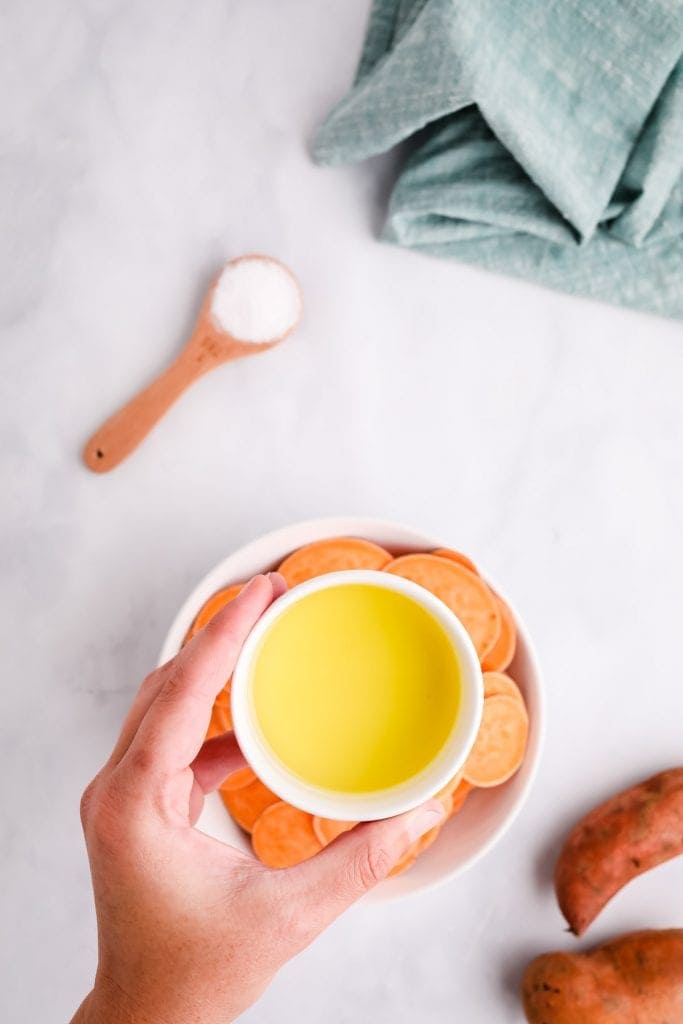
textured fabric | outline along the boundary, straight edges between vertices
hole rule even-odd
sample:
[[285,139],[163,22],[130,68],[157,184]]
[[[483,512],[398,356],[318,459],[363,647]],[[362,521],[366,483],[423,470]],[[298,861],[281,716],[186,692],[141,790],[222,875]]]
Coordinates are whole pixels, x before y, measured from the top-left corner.
[[375,0],[354,87],[317,131],[313,155],[320,163],[335,164],[365,159],[410,138],[412,148],[392,194],[384,236],[398,244],[529,278],[560,289],[683,318],[683,0]]

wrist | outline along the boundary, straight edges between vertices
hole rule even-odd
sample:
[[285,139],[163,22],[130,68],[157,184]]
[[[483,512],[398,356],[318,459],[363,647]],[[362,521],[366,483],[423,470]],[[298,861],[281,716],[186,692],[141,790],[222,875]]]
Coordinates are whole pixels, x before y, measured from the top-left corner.
[[[167,1006],[167,1000],[162,997],[158,1000],[151,997],[145,1000],[145,1004],[132,998],[119,984],[109,977],[105,976],[98,970],[94,987],[84,1001],[70,1024],[193,1024],[198,1018],[195,1012],[187,1013],[187,1008],[175,1005]],[[235,1018],[222,1012],[215,1020],[215,1024],[227,1024]],[[205,1024],[213,1024],[214,1018],[203,1014],[201,1018]]]
[[124,991],[109,979],[102,977],[99,972],[95,984],[72,1020],[72,1024],[169,1024],[164,1018],[149,1015],[134,1005]]

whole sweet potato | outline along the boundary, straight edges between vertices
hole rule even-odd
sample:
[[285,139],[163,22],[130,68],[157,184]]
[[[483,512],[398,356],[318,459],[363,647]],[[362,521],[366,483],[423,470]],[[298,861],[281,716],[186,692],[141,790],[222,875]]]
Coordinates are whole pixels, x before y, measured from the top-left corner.
[[658,774],[638,785],[618,794],[594,809],[576,825],[565,842],[555,868],[555,886],[558,903],[573,932],[580,936],[612,896],[633,878],[658,864],[683,852],[683,766]]
[[550,953],[537,957],[527,967],[523,981],[523,1004],[529,1024],[681,1024],[683,1020],[683,929],[641,931],[624,935],[587,953]]

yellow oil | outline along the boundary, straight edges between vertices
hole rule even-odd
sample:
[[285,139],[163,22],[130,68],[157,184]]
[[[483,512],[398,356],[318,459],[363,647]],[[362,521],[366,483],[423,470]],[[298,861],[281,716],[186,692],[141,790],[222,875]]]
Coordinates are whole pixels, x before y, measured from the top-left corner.
[[279,760],[302,780],[328,790],[357,793],[385,790],[415,776],[433,760],[443,746],[453,726],[460,702],[460,669],[456,655],[442,626],[420,604],[401,594],[371,585],[346,583],[309,594],[287,609],[265,634],[255,657],[251,680],[255,713],[265,740]]

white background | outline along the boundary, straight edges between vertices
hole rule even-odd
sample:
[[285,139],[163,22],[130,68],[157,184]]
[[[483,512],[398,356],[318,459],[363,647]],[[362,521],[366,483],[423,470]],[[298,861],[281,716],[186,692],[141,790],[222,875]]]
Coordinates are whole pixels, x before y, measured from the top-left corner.
[[[246,1021],[279,1024],[519,1021],[516,987],[524,961],[544,948],[581,946],[564,934],[549,882],[558,840],[576,816],[610,792],[682,759],[683,335],[681,324],[574,299],[376,242],[396,158],[335,170],[314,168],[306,152],[312,130],[351,82],[368,2],[194,0],[4,0],[2,30],[0,184],[0,348],[2,637],[0,997],[5,1021],[67,1020],[91,982],[95,961],[94,919],[78,818],[79,793],[106,755],[137,684],[153,663],[173,613],[197,578],[238,544],[287,521],[324,514],[376,515],[413,523],[473,555],[511,594],[533,631],[546,673],[549,717],[546,751],[535,790],[511,834],[469,874],[427,897],[353,911],[285,971]],[[275,352],[223,368],[199,383],[129,462],[107,477],[92,476],[79,463],[79,448],[98,423],[180,350],[212,271],[227,257],[256,249],[281,257],[300,275],[307,313],[299,332]],[[604,912],[589,939],[632,927],[683,925],[683,863],[672,862],[634,883]]]

